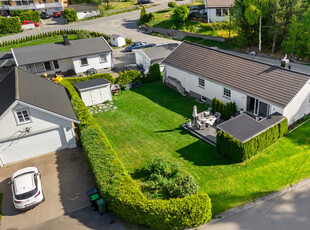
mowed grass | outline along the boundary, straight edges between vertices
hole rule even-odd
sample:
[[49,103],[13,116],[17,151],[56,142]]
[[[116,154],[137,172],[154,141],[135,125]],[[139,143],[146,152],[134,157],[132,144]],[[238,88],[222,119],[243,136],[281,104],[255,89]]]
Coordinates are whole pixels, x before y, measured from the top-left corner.
[[[35,40],[22,43],[16,44],[11,45],[7,46],[0,47],[0,52],[8,51],[12,48],[24,47],[29,46],[37,45],[51,43],[59,42],[63,42],[63,36],[61,35],[55,35],[55,36],[43,38],[41,39],[37,39]],[[70,34],[66,36],[68,36],[69,40],[74,40],[78,39],[78,36],[74,34]]]
[[216,153],[216,149],[208,144],[192,136],[182,129],[180,125],[186,122],[191,117],[193,105],[197,105],[199,112],[206,109],[207,105],[201,105],[191,98],[182,96],[158,81],[130,91],[124,91],[113,99],[119,110],[93,115],[108,137],[113,147],[121,160],[136,182],[141,185],[142,177],[140,170],[148,160],[155,156],[162,156],[173,162],[179,163],[182,169],[193,175],[199,184],[201,192],[205,192],[211,197],[213,213],[214,216],[228,209],[251,201],[258,197],[278,190],[309,176],[310,172],[310,122],[305,124],[250,160],[244,163],[234,164]]

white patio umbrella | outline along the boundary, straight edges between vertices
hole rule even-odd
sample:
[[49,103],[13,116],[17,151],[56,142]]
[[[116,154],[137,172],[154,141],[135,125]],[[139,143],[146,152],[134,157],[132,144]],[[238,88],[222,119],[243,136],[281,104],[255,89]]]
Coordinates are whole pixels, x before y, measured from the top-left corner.
[[196,123],[196,118],[198,115],[197,110],[197,106],[195,105],[194,104],[192,116],[193,116],[195,121]]

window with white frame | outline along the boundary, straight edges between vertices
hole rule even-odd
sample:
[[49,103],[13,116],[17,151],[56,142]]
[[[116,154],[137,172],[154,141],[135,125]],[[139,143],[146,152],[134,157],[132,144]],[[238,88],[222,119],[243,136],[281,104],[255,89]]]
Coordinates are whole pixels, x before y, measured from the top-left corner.
[[224,88],[224,96],[230,98],[231,98],[231,90],[226,88]]
[[221,17],[222,16],[222,12],[220,8],[218,9],[216,9],[216,16]]
[[88,64],[87,58],[81,58],[80,60],[81,66],[89,65]]
[[22,111],[17,111],[16,114],[16,118],[17,116],[18,122],[19,124],[29,122],[31,121],[30,118],[28,111],[29,110],[20,110]]
[[201,78],[199,78],[199,87],[203,87],[204,89],[205,85],[205,80]]
[[100,60],[100,63],[104,63],[107,62],[107,56],[105,55],[101,55],[99,56]]
[[223,8],[222,11],[222,16],[228,16],[228,9],[227,8]]

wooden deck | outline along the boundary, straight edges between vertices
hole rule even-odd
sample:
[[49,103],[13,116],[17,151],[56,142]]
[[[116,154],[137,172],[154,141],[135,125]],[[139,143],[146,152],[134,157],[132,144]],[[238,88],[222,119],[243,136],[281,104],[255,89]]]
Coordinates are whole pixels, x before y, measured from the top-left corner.
[[210,144],[215,147],[216,145],[216,137],[217,131],[216,127],[210,127],[200,130],[196,127],[189,127],[185,124],[183,124],[182,127],[186,130],[200,139]]

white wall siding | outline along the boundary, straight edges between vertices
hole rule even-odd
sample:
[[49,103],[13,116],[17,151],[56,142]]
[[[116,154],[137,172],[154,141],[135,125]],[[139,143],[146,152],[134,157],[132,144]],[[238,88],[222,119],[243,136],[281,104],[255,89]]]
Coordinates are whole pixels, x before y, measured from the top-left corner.
[[107,85],[102,87],[81,92],[81,98],[86,106],[97,105],[95,104],[100,104],[108,100],[111,101],[112,101],[112,97],[110,87],[110,85]]
[[138,65],[142,65],[145,73],[147,72],[151,64],[151,61],[150,60],[145,53],[141,50],[139,50],[135,51],[136,64],[137,63]]
[[93,10],[93,11],[77,12],[77,16],[79,20],[80,19],[96,16],[100,14],[96,11],[94,10]]
[[70,58],[71,59],[66,59],[58,60],[59,68],[59,69],[54,70],[53,73],[57,72],[55,71],[60,71],[65,72],[71,69],[74,69],[74,67],[72,59]]
[[227,16],[219,17],[221,16],[216,16],[216,9],[214,8],[210,8],[212,9],[207,9],[208,14],[209,22],[220,21],[224,21],[229,19],[229,17]]
[[220,100],[221,100],[225,103],[230,101],[231,102],[236,102],[238,110],[242,108],[246,111],[246,103],[247,97],[246,95],[231,89],[228,86],[227,88],[231,90],[231,98],[229,99],[223,96],[224,87],[223,86],[216,83],[210,81],[205,78],[201,77],[201,78],[205,80],[205,87],[203,88],[199,86],[199,77],[190,73],[180,70],[170,66],[166,65],[166,76],[168,77],[169,76],[179,80],[187,92],[193,91],[194,92],[210,99],[212,99],[215,97]]
[[110,38],[111,42],[112,45],[117,47],[121,47],[125,45],[126,45],[126,41],[124,37],[119,37],[115,39],[114,38]]
[[[14,139],[23,137],[27,135],[25,131],[25,127],[31,127],[30,134],[40,133],[45,131],[60,128],[64,128],[66,138],[68,144],[72,147],[76,147],[75,141],[75,137],[71,122],[45,113],[41,111],[30,108],[27,108],[21,105],[16,105],[13,110],[8,112],[0,121],[0,130],[7,130],[4,132],[0,132],[0,142]],[[22,124],[18,124],[16,119],[15,112],[23,109],[27,109],[30,116],[31,122]]]
[[289,124],[290,124],[296,121],[301,118],[306,114],[310,114],[310,79],[307,84],[298,92],[288,105],[284,108],[283,115],[287,117],[288,119]]
[[[105,53],[101,55],[106,55],[107,62],[104,62],[100,63],[100,60],[99,55],[95,55],[84,57],[77,58],[73,58],[73,63],[76,74],[81,74],[85,72],[89,69],[91,68],[95,68],[96,70],[100,70],[112,68],[113,66],[111,53]],[[80,59],[83,58],[87,58],[88,64],[88,65],[81,66],[81,62]]]

